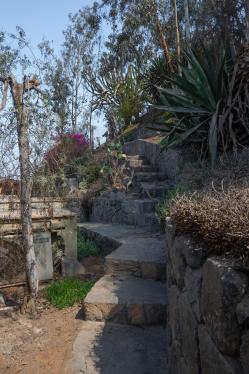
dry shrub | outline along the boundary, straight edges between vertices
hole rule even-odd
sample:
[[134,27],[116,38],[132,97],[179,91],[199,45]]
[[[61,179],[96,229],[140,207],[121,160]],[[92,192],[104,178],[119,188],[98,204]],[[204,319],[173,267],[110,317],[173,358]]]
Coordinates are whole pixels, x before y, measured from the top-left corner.
[[179,194],[170,202],[169,209],[170,215],[177,226],[178,231],[186,233],[191,233],[197,240],[201,240],[207,247],[210,252],[218,254],[230,253],[237,254],[241,257],[245,256],[249,258],[249,150],[245,149],[238,157],[227,157],[221,161],[214,170],[207,170],[203,171],[203,180],[202,187],[198,190],[192,189],[187,193]]
[[226,191],[214,191],[203,194],[185,195],[179,196],[171,203],[170,210],[170,215],[180,231],[190,233],[198,239],[202,240],[210,251],[219,254],[227,252],[235,252],[241,254],[246,252],[249,254],[249,188],[231,188]]
[[10,281],[15,280],[17,281],[25,279],[25,252],[22,246],[21,246],[9,241],[0,239],[0,283],[7,283]]

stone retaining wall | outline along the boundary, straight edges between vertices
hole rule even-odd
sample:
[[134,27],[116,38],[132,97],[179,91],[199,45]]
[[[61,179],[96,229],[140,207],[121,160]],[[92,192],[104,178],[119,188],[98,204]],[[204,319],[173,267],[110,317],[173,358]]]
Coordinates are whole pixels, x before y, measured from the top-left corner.
[[196,245],[190,236],[176,235],[175,225],[167,218],[166,227],[167,279],[168,306],[167,315],[167,329],[168,333],[167,352],[169,363],[169,374],[249,374],[249,273],[241,267],[235,264],[233,260],[219,257],[208,257],[204,249]]

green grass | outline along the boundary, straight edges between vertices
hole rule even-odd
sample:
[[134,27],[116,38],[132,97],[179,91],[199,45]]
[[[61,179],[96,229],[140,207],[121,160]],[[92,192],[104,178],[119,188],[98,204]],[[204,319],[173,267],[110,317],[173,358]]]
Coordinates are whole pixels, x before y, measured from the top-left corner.
[[78,259],[79,261],[86,257],[93,256],[100,256],[101,254],[101,250],[97,244],[93,241],[86,238],[78,231],[77,240],[77,251]]
[[59,309],[62,309],[74,305],[74,303],[78,302],[84,299],[89,291],[90,291],[94,283],[93,281],[87,280],[82,281],[77,279],[68,278],[66,279],[62,279],[54,282],[49,285],[45,291],[46,297],[50,301],[52,305]]

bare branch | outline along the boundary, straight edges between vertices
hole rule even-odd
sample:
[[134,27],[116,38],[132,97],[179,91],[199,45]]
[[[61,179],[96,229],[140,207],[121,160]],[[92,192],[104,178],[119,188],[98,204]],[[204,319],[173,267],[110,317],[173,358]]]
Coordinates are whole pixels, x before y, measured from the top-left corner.
[[6,107],[7,99],[8,88],[9,84],[8,79],[5,79],[4,84],[3,91],[3,95],[2,102],[0,106],[0,111],[1,111]]

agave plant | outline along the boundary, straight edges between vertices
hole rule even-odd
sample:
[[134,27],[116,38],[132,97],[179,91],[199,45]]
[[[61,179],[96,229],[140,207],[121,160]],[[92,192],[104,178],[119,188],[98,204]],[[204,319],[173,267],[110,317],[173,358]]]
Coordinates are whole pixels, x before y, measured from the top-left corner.
[[[238,145],[248,143],[248,136],[249,132],[248,123],[241,121],[241,117],[238,113],[240,109],[233,105],[235,99],[238,103],[238,97],[239,93],[234,90],[237,73],[230,71],[225,54],[218,59],[214,59],[205,53],[204,58],[196,55],[193,50],[185,51],[186,63],[180,67],[182,74],[175,77],[168,78],[172,85],[171,89],[158,87],[160,94],[161,104],[157,108],[166,112],[174,113],[175,119],[175,123],[164,127],[167,134],[163,142],[169,147],[176,146],[187,140],[201,143],[203,150],[203,147],[209,150],[212,164],[214,164],[219,150],[226,151],[232,148],[236,150]],[[244,95],[239,97],[242,99],[241,105],[243,108],[243,100]],[[240,60],[245,61],[245,59],[240,58]]]
[[147,70],[145,72],[143,78],[143,87],[145,91],[149,96],[151,102],[157,103],[159,98],[159,93],[157,87],[158,86],[165,87],[169,87],[170,85],[168,78],[168,77],[171,72],[170,68],[167,63],[164,56],[161,56],[154,58],[151,63]]

